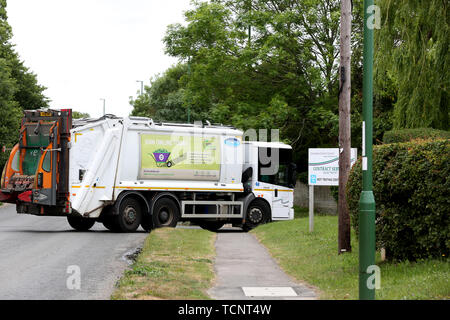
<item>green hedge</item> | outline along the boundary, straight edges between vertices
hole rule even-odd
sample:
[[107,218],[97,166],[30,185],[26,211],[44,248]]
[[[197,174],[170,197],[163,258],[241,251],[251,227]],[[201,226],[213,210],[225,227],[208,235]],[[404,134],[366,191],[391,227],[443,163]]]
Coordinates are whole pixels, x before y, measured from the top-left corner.
[[394,143],[407,142],[416,139],[450,139],[450,131],[439,130],[430,128],[416,128],[414,129],[402,129],[387,131],[384,133],[383,140],[384,143]]
[[[397,260],[415,260],[423,258],[448,256],[450,249],[450,186],[449,180],[450,172],[450,140],[414,141],[406,143],[388,144],[374,147],[373,154],[373,178],[374,194],[376,202],[376,229],[377,247],[386,249],[387,258]],[[361,158],[352,168],[347,185],[347,196],[352,224],[358,233],[359,200],[362,181]]]

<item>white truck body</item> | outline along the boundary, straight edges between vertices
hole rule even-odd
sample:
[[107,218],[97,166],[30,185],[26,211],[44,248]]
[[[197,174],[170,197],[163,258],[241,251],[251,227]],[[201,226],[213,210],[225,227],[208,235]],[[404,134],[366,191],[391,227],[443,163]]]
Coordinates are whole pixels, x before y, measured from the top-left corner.
[[[280,143],[256,142],[248,142],[242,143],[242,131],[226,127],[211,127],[164,125],[153,124],[152,119],[132,117],[123,119],[107,119],[86,124],[71,130],[72,139],[70,153],[69,179],[71,208],[86,217],[95,218],[99,217],[105,203],[116,201],[121,192],[128,190],[147,191],[169,191],[239,193],[244,191],[241,181],[242,170],[252,165],[257,172],[258,146],[291,149],[288,145]],[[218,181],[210,180],[139,179],[139,173],[141,153],[140,134],[160,134],[175,135],[180,134],[206,136],[217,136],[220,140],[221,151],[220,172]],[[265,198],[272,206],[272,220],[293,219],[293,190],[286,187],[275,186],[271,184],[257,181],[257,177],[253,175],[252,184],[255,196]],[[239,145],[234,147],[224,143],[229,138],[237,139]],[[274,197],[274,189],[279,190],[279,197]],[[86,171],[80,181],[80,170]]]

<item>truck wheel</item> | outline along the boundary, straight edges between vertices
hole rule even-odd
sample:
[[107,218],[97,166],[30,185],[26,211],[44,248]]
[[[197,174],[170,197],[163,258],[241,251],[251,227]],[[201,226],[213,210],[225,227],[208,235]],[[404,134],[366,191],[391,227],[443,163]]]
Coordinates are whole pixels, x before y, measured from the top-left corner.
[[216,232],[217,231],[224,226],[225,223],[221,221],[202,221],[197,224],[201,227],[201,228],[212,232]]
[[177,224],[180,218],[180,213],[177,205],[172,199],[168,198],[160,198],[155,204],[153,208],[152,217],[153,223],[155,228],[164,227],[176,227]]
[[104,226],[104,227],[113,232],[118,232],[119,230],[118,226],[116,224],[115,217],[113,216],[105,216],[102,222]]
[[265,202],[261,200],[255,200],[248,206],[245,222],[243,226],[243,231],[248,231],[258,226],[258,225],[266,223],[270,221],[270,206]]
[[86,231],[90,229],[95,223],[94,219],[78,217],[79,216],[67,216],[67,219],[70,226],[74,229],[78,231]]
[[142,210],[139,201],[130,197],[126,197],[121,203],[119,209],[119,213],[114,216],[114,223],[118,226],[119,231],[124,232],[134,232],[138,228],[141,223],[142,217]]
[[147,215],[142,218],[141,227],[147,232],[151,232],[152,228],[153,228],[153,224],[151,216],[147,214]]

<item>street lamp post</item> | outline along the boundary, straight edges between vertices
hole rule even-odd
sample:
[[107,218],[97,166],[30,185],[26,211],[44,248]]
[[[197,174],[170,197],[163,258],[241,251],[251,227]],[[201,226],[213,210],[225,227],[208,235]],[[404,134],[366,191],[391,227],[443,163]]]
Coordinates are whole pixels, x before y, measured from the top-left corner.
[[102,100],[103,100],[103,116],[105,116],[105,101],[107,101],[103,98],[99,99]]
[[[191,71],[191,58],[189,58],[187,66],[187,69],[188,77],[190,77]],[[190,123],[190,103],[188,103],[187,112],[187,122]]]
[[364,41],[363,64],[363,130],[362,155],[363,185],[359,205],[359,282],[359,298],[362,300],[375,300],[375,290],[374,286],[369,286],[370,266],[375,266],[375,200],[373,192],[372,173],[372,155],[373,133],[373,74],[374,28],[368,22],[373,15],[370,11],[374,8],[373,4],[374,0],[364,0]]
[[136,80],[136,82],[140,82],[141,83],[141,87],[140,94],[143,95],[143,81],[139,80]]

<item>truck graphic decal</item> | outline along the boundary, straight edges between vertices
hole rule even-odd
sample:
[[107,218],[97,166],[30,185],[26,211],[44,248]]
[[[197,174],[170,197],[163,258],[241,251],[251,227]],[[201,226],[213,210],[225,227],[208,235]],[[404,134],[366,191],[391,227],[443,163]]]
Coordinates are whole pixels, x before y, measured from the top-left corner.
[[166,163],[170,155],[170,152],[165,149],[156,149],[152,154],[156,163]]
[[202,180],[211,180],[218,181],[220,172],[221,149],[219,143],[220,137],[212,135],[194,135],[187,133],[165,134],[160,133],[156,134],[141,134],[141,139],[140,143],[141,149],[139,179],[169,179]]

